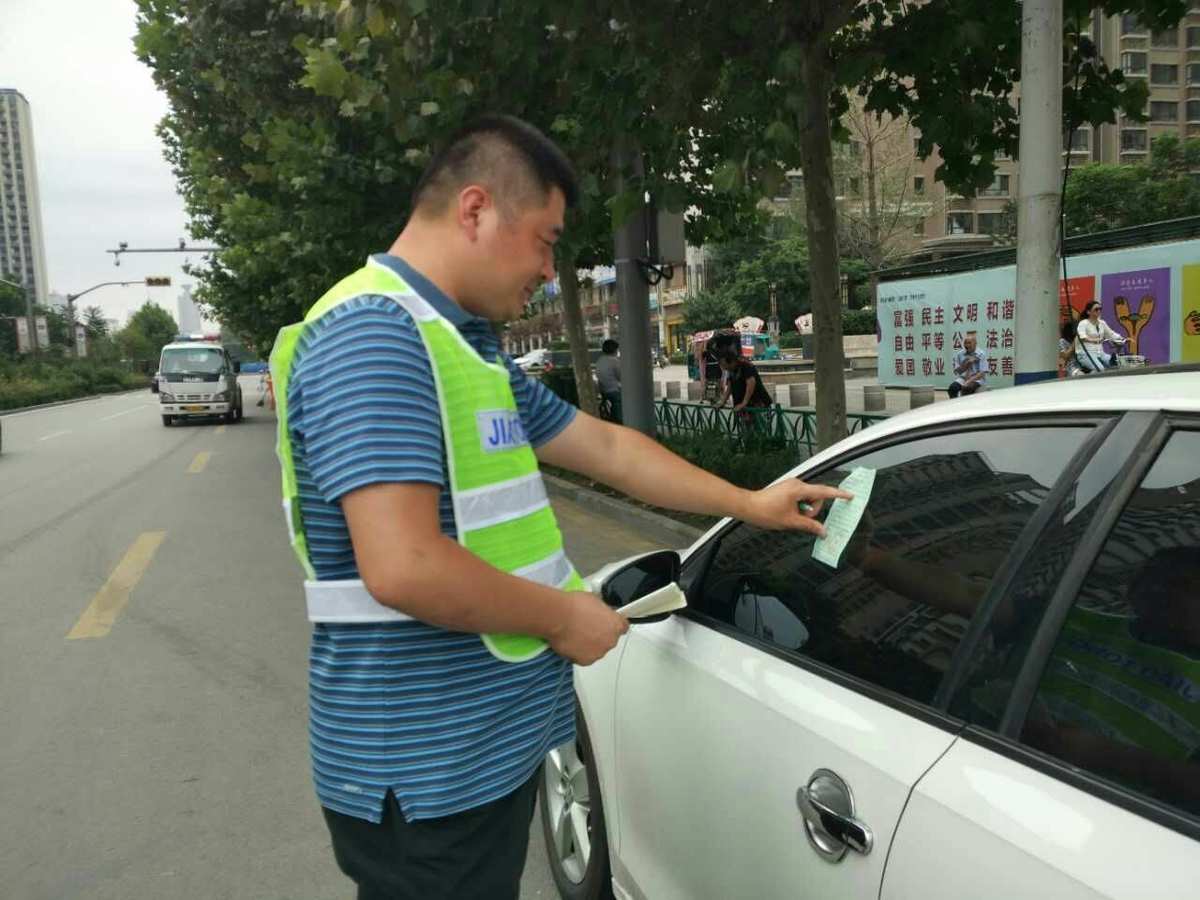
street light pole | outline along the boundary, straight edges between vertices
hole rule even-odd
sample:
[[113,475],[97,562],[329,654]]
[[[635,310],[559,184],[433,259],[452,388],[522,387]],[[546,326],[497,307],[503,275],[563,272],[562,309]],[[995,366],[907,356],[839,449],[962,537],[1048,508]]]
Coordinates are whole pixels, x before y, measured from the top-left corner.
[[170,277],[155,276],[140,279],[127,281],[111,281],[96,284],[80,292],[72,294],[67,294],[66,299],[68,314],[68,327],[70,331],[69,337],[72,349],[72,355],[78,357],[78,349],[75,323],[74,304],[79,298],[100,288],[108,286],[129,286],[137,284],[144,284],[148,286],[170,286]]

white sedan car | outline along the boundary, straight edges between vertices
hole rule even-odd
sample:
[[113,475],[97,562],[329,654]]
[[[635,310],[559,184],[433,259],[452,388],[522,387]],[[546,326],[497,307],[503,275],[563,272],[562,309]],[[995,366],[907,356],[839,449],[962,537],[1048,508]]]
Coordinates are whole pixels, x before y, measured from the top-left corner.
[[915,410],[864,430],[810,459],[787,476],[838,484],[858,467],[875,472],[865,515],[834,567],[813,559],[813,538],[723,521],[683,554],[666,551],[612,565],[592,577],[608,602],[621,605],[677,578],[689,599],[686,611],[636,625],[604,661],[576,672],[580,737],[547,757],[542,787],[543,827],[557,884],[564,898],[885,900],[1176,898],[1200,896],[1200,365],[1124,372],[998,391]]

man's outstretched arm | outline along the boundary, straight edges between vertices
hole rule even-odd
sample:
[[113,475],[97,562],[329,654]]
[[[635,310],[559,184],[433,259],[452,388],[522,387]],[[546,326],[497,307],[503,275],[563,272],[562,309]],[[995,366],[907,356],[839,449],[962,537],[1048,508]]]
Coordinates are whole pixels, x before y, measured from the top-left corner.
[[657,506],[708,515],[729,516],[763,527],[774,529],[796,529],[819,533],[824,530],[815,518],[825,500],[852,496],[834,487],[807,484],[794,478],[755,492],[739,488],[686,461],[636,430],[604,422],[580,412],[564,430],[537,450],[537,456],[544,462],[588,476],[638,499]]

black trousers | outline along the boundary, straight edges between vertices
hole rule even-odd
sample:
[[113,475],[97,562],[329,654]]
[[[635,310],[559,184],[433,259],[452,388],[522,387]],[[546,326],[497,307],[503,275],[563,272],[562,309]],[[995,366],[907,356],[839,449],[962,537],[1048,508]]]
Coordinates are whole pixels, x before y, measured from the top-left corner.
[[952,382],[949,386],[948,393],[951,398],[956,398],[961,394],[965,396],[975,393],[979,388],[979,384],[973,384],[965,386],[958,382]]
[[528,782],[512,794],[484,806],[444,818],[406,822],[392,793],[388,793],[380,825],[323,808],[338,867],[358,885],[357,900],[517,900],[525,861],[540,769]]

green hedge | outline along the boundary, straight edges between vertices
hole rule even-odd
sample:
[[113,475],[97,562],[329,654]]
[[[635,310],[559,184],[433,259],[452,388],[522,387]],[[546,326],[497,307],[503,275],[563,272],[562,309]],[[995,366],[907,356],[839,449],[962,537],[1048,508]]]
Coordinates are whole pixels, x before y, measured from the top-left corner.
[[802,335],[798,332],[788,332],[780,335],[779,342],[780,349],[794,349],[802,346]]
[[659,437],[660,443],[693,464],[734,484],[747,489],[758,489],[766,486],[799,462],[796,452],[770,439],[752,440],[736,448],[718,436],[691,436]]
[[876,317],[875,310],[869,308],[857,310],[844,310],[842,318],[842,335],[876,334]]
[[105,365],[81,361],[56,361],[52,362],[0,362],[0,410],[8,410],[99,394],[144,388],[148,388],[150,379],[147,375],[131,373],[117,365]]

